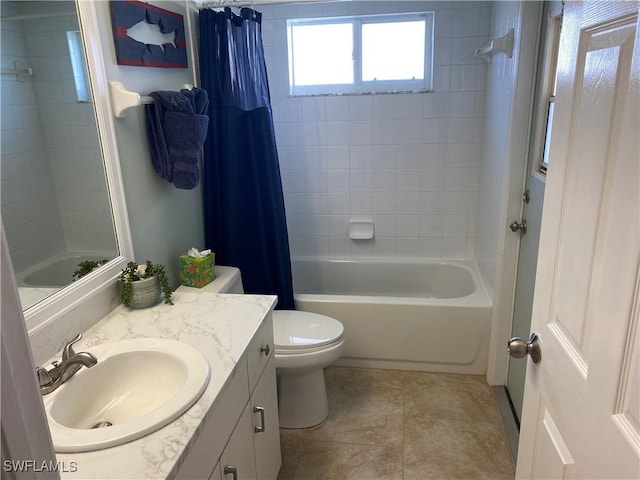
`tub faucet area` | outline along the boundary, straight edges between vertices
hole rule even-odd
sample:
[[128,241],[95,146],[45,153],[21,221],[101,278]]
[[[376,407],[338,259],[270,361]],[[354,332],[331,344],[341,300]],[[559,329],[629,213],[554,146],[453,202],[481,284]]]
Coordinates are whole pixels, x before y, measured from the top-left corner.
[[92,354],[88,352],[75,352],[72,346],[83,337],[79,333],[76,337],[66,344],[63,350],[61,362],[54,362],[52,370],[47,370],[43,367],[37,367],[36,370],[38,377],[41,394],[46,395],[54,391],[79,371],[83,366],[89,368],[97,363],[97,358]]

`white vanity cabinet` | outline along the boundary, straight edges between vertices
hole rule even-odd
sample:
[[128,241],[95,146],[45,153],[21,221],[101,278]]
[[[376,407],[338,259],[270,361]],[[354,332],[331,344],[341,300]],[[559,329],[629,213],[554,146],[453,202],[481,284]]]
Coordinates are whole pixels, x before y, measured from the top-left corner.
[[281,455],[279,431],[279,422],[277,400],[275,359],[272,353],[260,379],[251,395],[251,406],[253,414],[253,437],[256,461],[256,473],[258,479],[276,479],[281,465]]
[[249,403],[248,402],[220,458],[219,465],[221,478],[232,480],[257,479],[252,427],[252,423]]
[[200,434],[177,474],[177,479],[243,480],[248,479],[275,480],[281,464],[281,459],[277,400],[272,318],[270,313],[249,344],[245,353],[205,418]]

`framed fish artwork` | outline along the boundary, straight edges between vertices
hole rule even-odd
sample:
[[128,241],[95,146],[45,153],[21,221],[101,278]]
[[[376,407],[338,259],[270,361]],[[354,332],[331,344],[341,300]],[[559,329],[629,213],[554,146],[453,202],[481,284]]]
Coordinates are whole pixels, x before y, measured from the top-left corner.
[[112,25],[117,61],[119,65],[169,68],[188,68],[185,31],[183,16],[177,13],[163,9],[154,5],[134,0],[112,0],[110,4]]

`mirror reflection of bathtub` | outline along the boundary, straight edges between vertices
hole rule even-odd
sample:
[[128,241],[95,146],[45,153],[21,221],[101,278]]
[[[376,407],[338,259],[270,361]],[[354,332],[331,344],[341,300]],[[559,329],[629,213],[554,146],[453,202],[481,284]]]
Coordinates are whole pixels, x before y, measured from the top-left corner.
[[2,192],[1,197],[2,220],[16,273],[23,310],[27,309],[71,283],[73,272],[85,256],[113,259],[118,256],[118,251],[101,147],[101,137],[98,133],[80,27],[75,2],[2,1],[2,93],[1,97],[2,135],[0,144]]
[[86,261],[96,261],[109,259],[113,256],[113,252],[87,252],[85,253],[63,253],[50,258],[36,265],[16,274],[18,290],[23,309],[27,309],[74,281],[73,274],[78,268],[79,263]]

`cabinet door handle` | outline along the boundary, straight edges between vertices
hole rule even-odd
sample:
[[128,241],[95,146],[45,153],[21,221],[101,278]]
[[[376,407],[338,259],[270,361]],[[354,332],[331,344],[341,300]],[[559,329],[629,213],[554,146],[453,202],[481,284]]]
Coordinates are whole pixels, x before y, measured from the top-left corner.
[[237,474],[237,468],[233,466],[229,465],[225,465],[224,468],[223,472],[225,476],[229,474],[232,474],[233,478],[233,480],[237,480],[238,479]]
[[264,345],[266,346],[261,347],[260,352],[265,354],[265,356],[269,356],[270,352],[270,348],[269,344]]
[[259,426],[255,426],[254,428],[254,432],[257,433],[265,432],[265,408],[260,406],[254,406],[253,408],[253,412],[256,413],[260,413],[261,425]]

